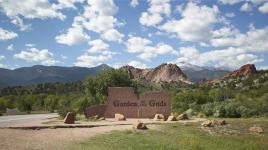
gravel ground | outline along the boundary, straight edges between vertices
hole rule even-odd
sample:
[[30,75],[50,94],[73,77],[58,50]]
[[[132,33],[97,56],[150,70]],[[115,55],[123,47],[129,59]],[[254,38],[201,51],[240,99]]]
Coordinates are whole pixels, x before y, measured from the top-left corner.
[[3,150],[36,150],[59,149],[64,149],[65,144],[69,142],[78,142],[83,139],[85,138],[89,138],[97,134],[101,134],[109,132],[113,130],[120,130],[131,129],[131,125],[122,125],[118,126],[108,126],[89,128],[69,128],[53,129],[31,130],[8,129],[0,129],[0,149]]

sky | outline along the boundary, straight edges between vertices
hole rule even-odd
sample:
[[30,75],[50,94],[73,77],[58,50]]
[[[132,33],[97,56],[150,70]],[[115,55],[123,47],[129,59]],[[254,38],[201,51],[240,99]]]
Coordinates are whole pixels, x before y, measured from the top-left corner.
[[184,62],[199,66],[220,67],[235,69],[245,64],[255,64],[258,69],[268,69],[268,0],[0,0],[0,68],[14,69],[21,67],[37,65],[58,66],[69,66],[92,67],[104,63],[116,68],[128,64],[138,68],[155,67],[163,63],[172,63],[179,64]]

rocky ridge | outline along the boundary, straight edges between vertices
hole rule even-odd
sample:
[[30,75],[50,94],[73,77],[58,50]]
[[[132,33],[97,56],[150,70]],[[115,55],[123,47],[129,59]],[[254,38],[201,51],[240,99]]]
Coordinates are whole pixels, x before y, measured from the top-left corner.
[[155,68],[150,68],[144,69],[136,68],[132,66],[125,66],[121,67],[121,69],[126,70],[131,80],[132,79],[143,79],[147,81],[156,82],[165,82],[180,81],[186,83],[191,84],[187,77],[179,67],[175,64],[169,64],[165,63]]

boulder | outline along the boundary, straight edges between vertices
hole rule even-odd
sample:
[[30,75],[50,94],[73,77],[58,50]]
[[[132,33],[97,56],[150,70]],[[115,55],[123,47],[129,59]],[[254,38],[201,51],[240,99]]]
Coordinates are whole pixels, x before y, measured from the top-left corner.
[[155,116],[153,120],[158,121],[164,121],[165,119],[164,115],[162,114],[155,114]]
[[263,133],[265,131],[260,127],[250,127],[249,130],[251,132],[259,133]]
[[204,121],[201,125],[204,127],[213,127],[214,125],[213,126],[212,121],[208,120]]
[[226,125],[226,121],[224,120],[212,120],[213,127],[214,126]]
[[169,116],[167,120],[168,121],[177,121],[176,117],[174,116]]
[[75,122],[75,118],[76,114],[73,112],[68,112],[64,120],[64,123],[67,124],[74,124]]
[[183,113],[181,114],[175,119],[180,120],[185,120],[189,119],[186,113]]
[[148,129],[146,125],[140,121],[139,120],[133,123],[133,128],[135,129],[144,130]]
[[115,114],[115,120],[119,121],[123,121],[126,120],[125,116],[122,114]]

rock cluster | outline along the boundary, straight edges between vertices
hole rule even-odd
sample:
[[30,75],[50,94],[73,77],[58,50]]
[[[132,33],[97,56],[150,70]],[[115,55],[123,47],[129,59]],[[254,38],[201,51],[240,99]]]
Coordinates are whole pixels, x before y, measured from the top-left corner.
[[255,127],[250,127],[249,130],[251,132],[259,133],[263,133],[265,131],[260,127],[253,126]]
[[76,114],[73,112],[68,112],[65,117],[64,122],[66,124],[74,124],[75,122],[75,118]]
[[115,114],[115,120],[119,121],[123,121],[126,120],[125,116],[122,114]]
[[139,120],[133,123],[133,128],[135,129],[144,130],[148,129],[146,125],[140,121]]
[[204,121],[201,125],[204,127],[212,127],[217,126],[226,125],[226,121],[224,120],[208,120]]

